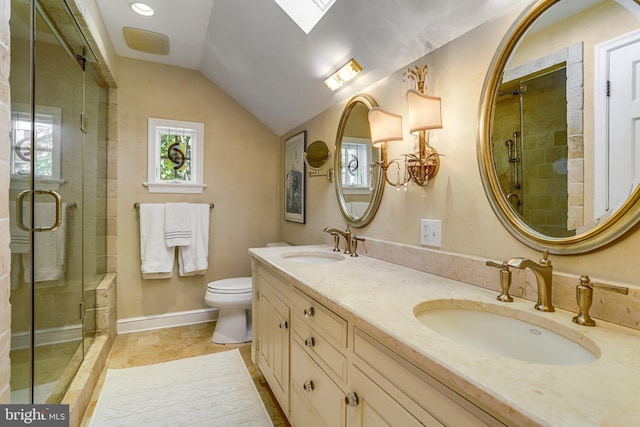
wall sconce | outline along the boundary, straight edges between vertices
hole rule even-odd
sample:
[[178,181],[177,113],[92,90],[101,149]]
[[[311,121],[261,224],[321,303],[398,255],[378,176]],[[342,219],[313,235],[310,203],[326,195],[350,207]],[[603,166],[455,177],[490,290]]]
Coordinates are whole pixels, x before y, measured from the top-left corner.
[[[429,181],[435,177],[439,169],[439,159],[440,155],[428,142],[428,130],[442,128],[441,103],[441,98],[424,95],[424,85],[427,74],[427,65],[421,68],[416,66],[415,69],[408,69],[405,78],[413,80],[416,84],[417,90],[409,89],[406,95],[409,111],[409,125],[410,133],[418,135],[419,141],[418,153],[404,155],[405,171],[404,180],[401,180],[399,171],[401,167],[398,158],[391,161],[386,160],[386,143],[390,141],[402,140],[402,120],[401,116],[385,112],[376,107],[369,112],[369,121],[373,146],[382,146],[382,161],[376,164],[383,169],[386,181],[398,189],[402,187],[406,190],[409,179],[421,187],[425,187]],[[392,183],[387,176],[387,170],[392,163],[398,163],[398,178],[396,183]]]
[[[395,159],[391,161],[387,161],[387,152],[386,143],[392,141],[400,141],[403,139],[402,132],[402,116],[388,112],[374,106],[368,113],[372,146],[381,148],[381,160],[372,164],[371,167],[381,167],[386,182],[397,188],[406,187],[407,181],[400,178],[400,169],[401,171],[400,159]],[[398,174],[396,183],[391,182],[387,175],[387,171],[391,164],[396,164]]]

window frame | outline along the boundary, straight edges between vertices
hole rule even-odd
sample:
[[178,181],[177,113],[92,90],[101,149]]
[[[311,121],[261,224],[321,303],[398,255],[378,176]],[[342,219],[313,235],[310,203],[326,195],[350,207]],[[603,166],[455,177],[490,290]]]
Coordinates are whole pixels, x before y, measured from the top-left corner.
[[[33,174],[34,184],[35,189],[49,189],[58,190],[60,186],[65,181],[61,179],[62,121],[62,110],[58,107],[44,106],[36,105],[36,122],[39,115],[46,115],[51,117],[52,129],[52,171],[51,176],[46,176]],[[11,107],[11,154],[9,159],[10,177],[10,190],[24,190],[29,188],[30,179],[32,172],[28,174],[20,174],[14,173],[14,160],[13,156],[14,144],[14,122],[19,114],[23,113],[27,115],[30,121],[30,108],[27,104],[13,103]],[[30,143],[34,142],[32,135]]]
[[[205,186],[203,175],[204,131],[204,123],[156,118],[149,117],[148,120],[148,160],[147,181],[142,184],[147,187],[149,193],[177,193],[200,194]],[[160,128],[168,128],[187,129],[195,135],[191,138],[191,156],[190,163],[192,170],[190,181],[177,181],[161,180],[160,175],[161,152]]]

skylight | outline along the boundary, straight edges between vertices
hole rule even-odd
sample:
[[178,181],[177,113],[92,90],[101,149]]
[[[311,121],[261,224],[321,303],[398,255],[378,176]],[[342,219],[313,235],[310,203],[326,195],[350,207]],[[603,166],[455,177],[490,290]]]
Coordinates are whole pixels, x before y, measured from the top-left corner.
[[307,35],[314,27],[335,2],[335,0],[274,0]]

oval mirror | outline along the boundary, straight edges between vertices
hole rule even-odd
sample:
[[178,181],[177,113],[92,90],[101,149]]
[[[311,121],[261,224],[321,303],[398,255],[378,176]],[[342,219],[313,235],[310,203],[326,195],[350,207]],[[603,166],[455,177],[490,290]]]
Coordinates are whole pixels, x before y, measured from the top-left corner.
[[318,170],[323,168],[327,163],[330,155],[328,147],[325,141],[317,140],[309,144],[305,152],[305,157],[307,165],[314,170]]
[[367,94],[359,94],[350,99],[347,103],[341,116],[336,137],[335,156],[334,160],[336,193],[341,211],[348,223],[355,227],[361,227],[369,223],[375,215],[379,206],[384,188],[384,183],[380,168],[370,168],[371,163],[380,161],[380,149],[372,147],[368,117],[369,110],[377,105],[376,101]]
[[537,0],[527,8],[509,30],[494,57],[484,84],[479,122],[478,157],[484,187],[492,207],[502,223],[517,239],[533,248],[559,254],[586,253],[608,245],[631,231],[640,218],[639,188],[640,172],[640,127],[636,124],[640,118],[640,97],[631,95],[640,91],[634,66],[640,59],[640,4],[633,0]]

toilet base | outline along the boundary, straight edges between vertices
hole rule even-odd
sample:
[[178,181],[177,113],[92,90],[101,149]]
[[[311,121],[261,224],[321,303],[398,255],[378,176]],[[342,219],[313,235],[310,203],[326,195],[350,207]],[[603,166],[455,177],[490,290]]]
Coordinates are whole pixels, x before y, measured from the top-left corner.
[[244,309],[228,309],[220,308],[218,318],[211,341],[217,344],[232,344],[250,342],[252,338],[251,311]]

